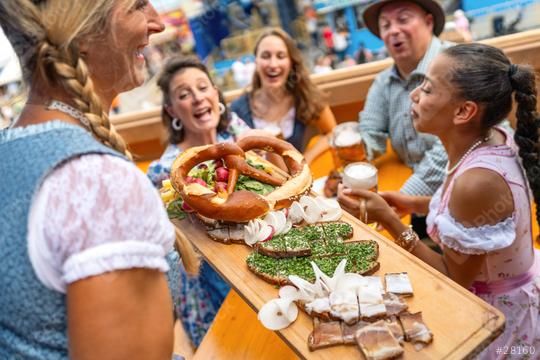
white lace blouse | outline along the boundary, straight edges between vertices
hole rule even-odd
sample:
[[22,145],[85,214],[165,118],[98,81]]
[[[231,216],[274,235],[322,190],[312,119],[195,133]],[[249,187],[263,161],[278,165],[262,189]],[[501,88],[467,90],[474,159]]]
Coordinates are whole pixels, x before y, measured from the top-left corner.
[[92,154],[73,159],[60,166],[48,175],[35,195],[30,211],[28,226],[28,250],[31,263],[38,278],[48,288],[65,293],[67,285],[78,280],[112,271],[134,268],[150,268],[164,272],[169,269],[164,256],[172,250],[174,242],[174,229],[168,219],[159,195],[143,173],[132,164],[118,157]]

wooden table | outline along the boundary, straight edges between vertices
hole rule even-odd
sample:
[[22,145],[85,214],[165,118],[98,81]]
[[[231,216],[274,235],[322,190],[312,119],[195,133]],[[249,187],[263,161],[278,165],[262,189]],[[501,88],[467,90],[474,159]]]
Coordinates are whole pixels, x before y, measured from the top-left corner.
[[[388,272],[408,271],[414,290],[414,297],[407,299],[411,312],[422,311],[424,320],[434,335],[434,343],[417,353],[409,343],[405,344],[405,359],[460,359],[469,357],[483,349],[504,330],[504,317],[502,313],[421,261],[400,248],[392,242],[346,213],[343,219],[354,226],[354,239],[375,239],[379,242],[381,267],[376,275],[383,275]],[[202,226],[196,221],[186,219],[175,223],[203,256],[237,292],[250,307],[257,311],[268,301],[278,297],[278,289],[261,280],[248,270],[245,260],[252,248],[242,245],[226,245],[213,241],[205,234]],[[358,348],[354,346],[341,346],[310,352],[307,346],[307,338],[312,330],[312,319],[301,311],[297,320],[288,328],[278,332],[282,340],[301,358],[320,359],[361,358]],[[231,331],[241,332],[244,330],[231,328]]]

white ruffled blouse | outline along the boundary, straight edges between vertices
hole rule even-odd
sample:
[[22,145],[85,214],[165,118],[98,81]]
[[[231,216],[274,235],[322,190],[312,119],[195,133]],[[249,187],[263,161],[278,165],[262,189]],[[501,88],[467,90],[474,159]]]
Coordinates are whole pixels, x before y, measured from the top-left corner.
[[[458,168],[450,180],[444,194],[442,185],[432,197],[429,214],[426,220],[430,237],[444,248],[450,248],[460,253],[470,255],[486,254],[486,258],[475,280],[482,282],[494,282],[510,278],[527,272],[530,268],[534,261],[534,255],[531,224],[531,205],[527,180],[519,161],[515,145],[511,136],[504,129],[496,127],[506,138],[506,143],[501,145],[486,146],[478,148],[469,154]],[[452,216],[448,207],[455,179],[468,170],[474,168],[481,168],[490,170],[501,176],[508,185],[512,193],[514,210],[511,216],[493,225],[486,225],[478,227],[465,227]],[[488,218],[492,215],[489,211],[482,215]]]
[[496,224],[477,227],[465,227],[454,218],[449,212],[448,206],[438,215],[437,211],[440,206],[442,187],[437,190],[431,201],[427,222],[434,224],[437,229],[437,239],[445,246],[463,254],[476,255],[483,254],[506,248],[512,244],[516,238],[516,224],[514,219],[515,214]]
[[57,168],[48,175],[35,195],[30,211],[28,226],[28,250],[31,263],[38,278],[48,288],[65,293],[67,285],[79,280],[108,272],[133,268],[148,268],[166,272],[169,268],[164,256],[173,249],[175,234],[159,195],[147,178],[135,165],[115,156],[90,154],[69,161]]

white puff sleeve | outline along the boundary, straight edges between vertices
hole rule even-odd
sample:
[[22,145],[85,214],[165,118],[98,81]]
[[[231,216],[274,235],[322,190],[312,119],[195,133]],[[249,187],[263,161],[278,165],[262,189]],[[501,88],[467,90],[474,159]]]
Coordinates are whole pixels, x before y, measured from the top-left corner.
[[174,232],[158,193],[145,175],[131,163],[115,156],[91,154],[67,162],[48,175],[34,197],[30,212],[28,226],[28,248],[30,260],[38,278],[46,287],[65,293],[67,284],[89,277],[112,271],[134,268],[150,268],[164,272],[169,270],[165,257],[173,248]]
[[434,221],[438,231],[438,237],[443,245],[458,252],[471,255],[478,255],[483,254],[508,247],[512,244],[516,237],[516,225],[513,217],[509,217],[502,221],[494,225],[489,225],[467,228],[453,218],[446,210],[444,213],[437,215]]

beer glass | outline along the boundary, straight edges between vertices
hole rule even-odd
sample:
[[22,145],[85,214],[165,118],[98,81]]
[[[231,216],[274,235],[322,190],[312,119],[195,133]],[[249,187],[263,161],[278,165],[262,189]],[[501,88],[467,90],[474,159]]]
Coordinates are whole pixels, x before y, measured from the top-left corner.
[[[353,190],[368,190],[373,192],[377,192],[378,186],[378,169],[369,163],[365,162],[355,162],[357,163],[352,163],[346,166],[343,172],[342,181],[344,186]],[[368,215],[365,208],[365,204],[363,199],[358,197],[349,195],[349,196],[357,198],[360,204],[360,210],[358,215],[359,219],[365,223],[367,223]],[[378,224],[371,224],[370,227],[376,228]]]
[[342,180],[344,185],[349,188],[355,190],[367,190],[377,192],[378,182],[378,169],[374,166],[369,163],[365,162],[356,162],[350,164],[345,167]]
[[348,164],[356,162],[361,162],[366,160],[366,154],[364,145],[360,131],[358,122],[346,122],[338,125],[333,129],[332,135],[330,141],[331,150],[335,167],[338,172],[342,172],[343,170]]

